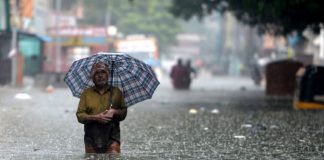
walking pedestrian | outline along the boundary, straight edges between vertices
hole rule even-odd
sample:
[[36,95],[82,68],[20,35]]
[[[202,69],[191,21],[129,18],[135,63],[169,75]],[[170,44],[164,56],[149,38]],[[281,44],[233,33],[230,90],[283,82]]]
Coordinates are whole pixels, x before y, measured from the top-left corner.
[[[84,133],[85,153],[105,153],[113,155],[120,155],[120,127],[119,123],[126,118],[127,110],[122,93],[117,87],[112,87],[108,85],[109,71],[108,66],[102,62],[98,62],[93,65],[91,71],[91,77],[93,82],[95,86],[84,90],[81,95],[78,107],[76,114],[77,118],[80,123],[84,124]],[[110,108],[108,105],[112,104]]]
[[187,76],[187,80],[185,84],[185,88],[188,89],[190,89],[191,82],[193,78],[195,78],[197,74],[196,75],[196,71],[191,65],[191,60],[189,60],[186,62],[186,66],[187,72],[188,72],[186,76]]
[[176,89],[187,89],[186,87],[189,80],[188,78],[189,73],[187,69],[182,63],[182,59],[179,58],[177,61],[177,64],[172,67],[171,71],[170,76],[172,80],[173,87]]

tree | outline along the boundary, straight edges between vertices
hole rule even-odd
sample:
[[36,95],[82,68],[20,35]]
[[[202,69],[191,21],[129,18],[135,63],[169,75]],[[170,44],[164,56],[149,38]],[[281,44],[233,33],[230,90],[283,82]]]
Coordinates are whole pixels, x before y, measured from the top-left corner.
[[176,17],[180,17],[187,20],[194,16],[201,18],[215,11],[221,11],[219,12],[229,11],[233,12],[237,19],[252,26],[256,26],[261,33],[267,32],[275,34],[287,35],[293,31],[301,33],[304,29],[308,28],[312,29],[316,33],[318,33],[320,29],[320,24],[324,22],[324,1],[320,0],[192,0],[188,1],[180,0],[173,0],[173,4],[170,10]]
[[97,0],[95,1],[84,1],[85,11],[86,11],[85,16],[86,16],[82,23],[85,24],[100,25],[104,25],[107,23],[117,26],[118,30],[124,34],[142,34],[151,35],[155,36],[158,40],[159,44],[162,48],[167,45],[173,42],[176,34],[181,31],[181,26],[179,22],[181,20],[175,18],[168,10],[169,7],[171,7],[171,0],[165,0],[161,1],[157,0],[140,0],[136,1],[124,0]]
[[[84,26],[104,26],[106,22],[107,6],[108,3],[107,0],[96,0],[90,1],[84,0],[80,2],[83,4],[84,8],[84,18],[80,20],[79,21],[79,25]],[[75,3],[76,5],[76,2]]]
[[111,13],[112,21],[123,33],[128,34],[136,34],[140,33],[148,35],[154,35],[158,40],[161,47],[165,46],[173,42],[176,34],[181,31],[179,20],[174,17],[173,15],[168,12],[168,9],[171,5],[171,0],[165,0],[162,1],[158,0],[144,0],[132,1],[127,4],[128,0],[109,0],[108,3],[108,9]]

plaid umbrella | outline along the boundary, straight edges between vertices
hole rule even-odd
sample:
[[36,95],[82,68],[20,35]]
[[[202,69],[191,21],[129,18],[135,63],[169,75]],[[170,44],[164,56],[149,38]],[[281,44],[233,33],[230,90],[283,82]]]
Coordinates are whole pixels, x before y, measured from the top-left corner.
[[120,53],[109,53],[99,52],[99,53],[73,62],[73,63],[65,77],[64,80],[72,92],[73,96],[80,97],[84,89],[94,86],[90,73],[93,64],[97,62],[103,62],[109,66],[111,75],[108,80],[108,84],[117,87],[122,91],[124,98],[126,106],[130,106],[137,103],[151,98],[155,90],[160,83],[157,79],[155,74],[150,66],[141,61],[134,58],[126,54]]

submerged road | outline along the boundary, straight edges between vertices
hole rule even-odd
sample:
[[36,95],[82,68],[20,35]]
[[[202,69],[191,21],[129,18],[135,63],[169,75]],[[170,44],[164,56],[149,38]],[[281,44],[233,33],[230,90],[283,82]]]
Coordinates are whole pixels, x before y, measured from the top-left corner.
[[[324,111],[302,111],[293,109],[291,98],[287,97],[277,98],[266,97],[262,88],[254,86],[249,78],[211,77],[198,77],[193,83],[190,91],[176,91],[172,89],[169,79],[165,78],[161,80],[161,84],[152,99],[130,107],[126,120],[121,123],[122,137],[122,154],[120,159],[188,159],[192,160],[201,159],[315,159],[324,159]],[[77,122],[75,115],[78,99],[73,97],[68,89],[55,89],[53,93],[47,93],[43,90],[38,88],[19,88],[0,87],[0,159],[90,159],[94,157],[85,157],[83,145],[83,126]]]

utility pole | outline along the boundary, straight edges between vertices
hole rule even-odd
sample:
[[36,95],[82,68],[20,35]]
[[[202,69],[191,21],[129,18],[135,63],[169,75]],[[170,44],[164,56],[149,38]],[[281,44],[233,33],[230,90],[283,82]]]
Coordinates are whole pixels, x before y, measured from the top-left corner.
[[56,0],[56,72],[59,73],[61,72],[61,37],[59,32],[60,26],[60,20],[61,4],[61,0]]
[[11,31],[10,16],[10,9],[9,0],[5,0],[5,15],[6,21],[5,19],[6,23],[5,21],[6,27],[6,31],[9,32]]
[[[15,25],[12,29],[11,22],[10,7],[9,0],[5,0],[5,4],[6,20],[6,31],[10,33],[11,31],[11,49],[8,55],[11,59],[11,84],[14,88],[16,86],[17,72],[17,54],[18,50],[17,45],[18,35],[18,31]],[[15,17],[17,14],[17,6],[18,5],[14,4],[13,12]]]
[[12,65],[11,70],[11,84],[12,86],[16,86],[17,72],[17,56],[18,52],[17,47],[17,32],[18,32],[16,28],[15,27],[11,29],[12,33],[11,39],[12,37],[11,46],[11,50],[9,54],[10,58],[11,57],[12,60],[11,67]]

